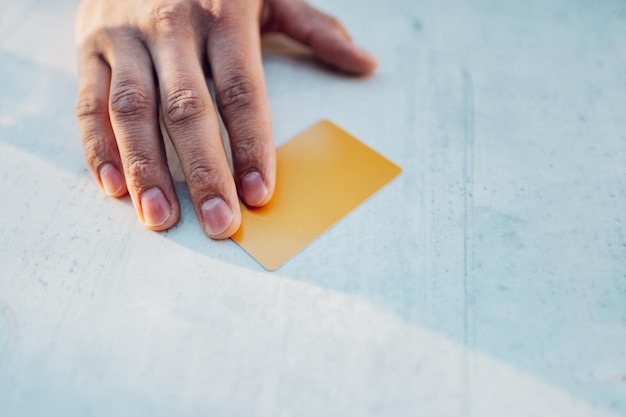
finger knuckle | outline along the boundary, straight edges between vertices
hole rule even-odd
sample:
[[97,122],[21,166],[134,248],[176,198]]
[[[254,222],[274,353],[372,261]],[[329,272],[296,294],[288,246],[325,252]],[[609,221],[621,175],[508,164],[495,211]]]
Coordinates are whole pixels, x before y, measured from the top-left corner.
[[187,179],[188,185],[192,188],[198,190],[205,190],[213,188],[219,181],[220,176],[216,168],[211,167],[205,163],[196,162],[191,164],[188,170]]
[[250,127],[246,129],[244,134],[238,135],[235,141],[233,141],[232,149],[233,157],[238,163],[249,163],[263,158],[269,150],[269,146],[265,141],[261,140],[263,131]]
[[80,120],[87,119],[108,113],[108,106],[106,100],[103,99],[92,93],[80,93],[75,104],[75,115]]
[[189,22],[190,14],[190,9],[187,2],[175,2],[177,3],[163,5],[155,7],[150,14],[150,21],[155,29],[165,31],[171,31],[182,27]]
[[137,189],[142,189],[147,180],[153,176],[155,170],[158,166],[156,159],[147,152],[134,152],[126,158],[126,173],[131,184]]
[[90,132],[83,137],[83,147],[86,161],[89,166],[96,168],[101,164],[101,162],[107,159],[109,155],[109,148],[105,137],[97,132]]
[[145,89],[135,83],[129,82],[123,82],[112,89],[110,99],[110,109],[112,116],[121,118],[136,117],[149,114],[152,111],[153,103]]
[[193,120],[205,113],[207,109],[207,105],[200,92],[194,89],[182,88],[173,91],[167,94],[166,101],[164,107],[164,114],[167,122],[171,125],[179,125]]
[[252,81],[246,76],[239,75],[230,78],[225,81],[218,95],[218,104],[223,111],[235,111],[246,110],[254,105],[256,93],[256,87]]

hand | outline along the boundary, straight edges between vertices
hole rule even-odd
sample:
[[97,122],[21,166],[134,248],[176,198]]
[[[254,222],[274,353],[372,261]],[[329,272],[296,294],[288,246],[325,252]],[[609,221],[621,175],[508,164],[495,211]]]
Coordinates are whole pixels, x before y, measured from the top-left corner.
[[[275,154],[272,138],[270,113],[261,60],[260,34],[265,31],[280,32],[312,48],[319,58],[346,71],[357,73],[371,72],[377,64],[372,57],[354,45],[339,22],[298,0],[133,0],[84,0],[79,9],[76,28],[79,57],[80,82],[76,112],[88,164],[93,175],[107,194],[119,197],[129,193],[139,217],[149,229],[164,230],[173,226],[179,218],[180,209],[167,164],[159,121],[159,115],[179,157],[196,213],[206,234],[217,239],[229,237],[238,229],[241,221],[237,194],[248,206],[262,206],[271,199],[275,180]],[[207,87],[205,70],[208,64],[215,82],[217,105],[230,136],[234,167],[233,179],[220,138],[218,119]]]

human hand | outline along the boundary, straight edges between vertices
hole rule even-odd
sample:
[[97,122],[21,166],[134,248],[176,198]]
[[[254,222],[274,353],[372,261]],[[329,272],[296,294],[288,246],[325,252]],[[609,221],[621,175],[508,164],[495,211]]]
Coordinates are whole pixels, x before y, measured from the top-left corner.
[[[269,31],[280,32],[310,47],[320,59],[348,72],[363,73],[373,71],[377,62],[368,54],[354,45],[339,22],[299,0],[84,0],[79,9],[76,24],[80,81],[76,112],[88,166],[97,181],[108,195],[120,197],[128,193],[142,222],[151,230],[166,230],[176,223],[181,212],[167,164],[159,121],[159,115],[179,157],[196,214],[206,234],[215,239],[228,238],[239,228],[241,220],[237,195],[249,206],[263,206],[273,195],[275,176],[275,154],[272,138],[270,113],[261,60],[260,33]],[[217,105],[230,137],[235,177],[230,170],[220,137],[218,118],[207,88],[205,69],[208,62],[215,85]]]

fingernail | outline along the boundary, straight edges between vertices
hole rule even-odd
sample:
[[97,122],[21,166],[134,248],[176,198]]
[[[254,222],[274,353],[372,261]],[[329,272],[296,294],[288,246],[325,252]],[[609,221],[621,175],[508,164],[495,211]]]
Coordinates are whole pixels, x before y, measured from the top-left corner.
[[120,172],[116,167],[108,163],[103,165],[100,169],[99,174],[102,185],[107,195],[112,196],[116,196],[120,191],[124,185],[124,179]]
[[205,229],[209,235],[218,235],[226,230],[230,226],[234,219],[234,213],[226,203],[220,198],[213,198],[208,200],[202,204],[201,209],[202,219],[205,226]]
[[159,226],[165,223],[172,214],[172,210],[170,205],[160,188],[154,187],[143,192],[141,196],[141,202],[144,219],[144,223],[148,226],[153,227]]
[[262,177],[258,172],[254,171],[247,174],[241,179],[241,183],[244,199],[247,204],[253,206],[261,204],[266,197],[269,191]]

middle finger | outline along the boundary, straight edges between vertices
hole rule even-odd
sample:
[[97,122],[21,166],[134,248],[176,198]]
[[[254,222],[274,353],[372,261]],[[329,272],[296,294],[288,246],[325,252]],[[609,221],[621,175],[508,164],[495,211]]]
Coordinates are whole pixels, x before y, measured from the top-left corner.
[[240,227],[240,211],[237,194],[220,135],[218,118],[210,96],[202,66],[202,55],[199,41],[190,26],[188,15],[185,10],[174,7],[161,10],[153,16],[154,32],[150,47],[159,83],[164,124],[179,157],[196,213],[205,232],[210,237],[219,239],[229,237]]

